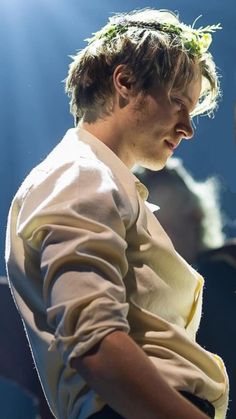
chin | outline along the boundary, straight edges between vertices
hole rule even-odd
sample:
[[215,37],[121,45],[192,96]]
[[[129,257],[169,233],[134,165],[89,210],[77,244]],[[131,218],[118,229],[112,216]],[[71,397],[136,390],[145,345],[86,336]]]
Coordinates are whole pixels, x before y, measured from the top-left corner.
[[141,166],[145,168],[153,171],[157,171],[161,170],[165,167],[167,160],[167,159],[162,161],[159,160],[155,160],[147,161],[139,163],[140,165]]

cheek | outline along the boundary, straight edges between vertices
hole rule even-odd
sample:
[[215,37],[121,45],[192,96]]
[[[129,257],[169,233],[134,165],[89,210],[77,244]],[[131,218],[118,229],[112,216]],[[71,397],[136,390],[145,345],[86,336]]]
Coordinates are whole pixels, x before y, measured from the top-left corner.
[[172,110],[168,107],[170,106],[158,106],[160,107],[153,108],[150,112],[150,121],[151,121],[155,124],[157,128],[162,129],[168,128],[169,126],[173,125],[174,121],[174,116]]
[[167,130],[174,124],[174,120],[171,109],[169,104],[163,103],[163,106],[161,103],[157,103],[154,98],[150,97],[145,97],[136,102],[135,111],[133,115],[133,122],[136,126],[140,133],[148,132],[153,133],[163,133]]

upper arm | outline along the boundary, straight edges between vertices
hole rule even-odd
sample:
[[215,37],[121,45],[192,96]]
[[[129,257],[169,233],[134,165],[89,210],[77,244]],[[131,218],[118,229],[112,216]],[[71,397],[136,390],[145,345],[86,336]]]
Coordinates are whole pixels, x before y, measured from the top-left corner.
[[109,171],[101,167],[85,168],[72,166],[56,177],[56,183],[48,177],[43,189],[47,191],[45,197],[24,222],[20,234],[29,245],[38,251],[41,272],[43,297],[47,310],[48,322],[55,332],[56,343],[66,359],[75,349],[79,355],[88,350],[110,331],[118,329],[128,332],[126,292],[123,280],[128,268],[126,256],[126,231],[132,217],[132,213],[129,201]]

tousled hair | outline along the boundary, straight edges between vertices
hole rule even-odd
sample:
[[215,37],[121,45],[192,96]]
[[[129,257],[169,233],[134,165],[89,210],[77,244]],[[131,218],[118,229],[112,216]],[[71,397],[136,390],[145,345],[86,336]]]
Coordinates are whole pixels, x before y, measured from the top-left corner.
[[155,82],[162,86],[168,86],[169,90],[185,87],[196,76],[196,67],[203,77],[203,86],[199,101],[192,115],[207,113],[211,114],[215,108],[219,94],[219,83],[215,65],[210,53],[206,51],[195,55],[189,51],[183,41],[183,37],[174,32],[158,28],[158,24],[176,25],[177,28],[180,23],[178,16],[169,11],[164,10],[142,9],[116,16],[120,21],[124,20],[126,30],[118,32],[111,36],[109,31],[104,30],[99,37],[95,38],[83,49],[74,56],[66,79],[66,91],[71,98],[70,103],[71,111],[77,121],[83,118],[87,122],[94,122],[97,118],[101,118],[108,114],[112,111],[114,89],[112,77],[115,69],[118,65],[122,64],[132,86],[134,94],[141,92],[146,93]]

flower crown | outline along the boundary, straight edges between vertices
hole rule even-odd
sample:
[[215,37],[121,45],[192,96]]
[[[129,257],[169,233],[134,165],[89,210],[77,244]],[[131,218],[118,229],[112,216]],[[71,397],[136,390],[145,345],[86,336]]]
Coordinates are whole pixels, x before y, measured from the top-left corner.
[[152,21],[150,22],[135,21],[129,20],[124,16],[117,16],[110,18],[108,24],[98,31],[93,33],[93,37],[86,39],[89,45],[98,40],[104,39],[108,42],[127,32],[129,28],[138,27],[136,28],[154,30],[170,34],[170,35],[179,37],[182,41],[185,48],[188,51],[189,55],[196,56],[200,56],[207,51],[212,41],[212,33],[219,29],[222,29],[221,24],[219,23],[215,25],[210,25],[196,29],[195,30],[194,25],[198,19],[195,20],[192,26],[187,25],[180,22],[176,24],[172,23],[164,23]]

